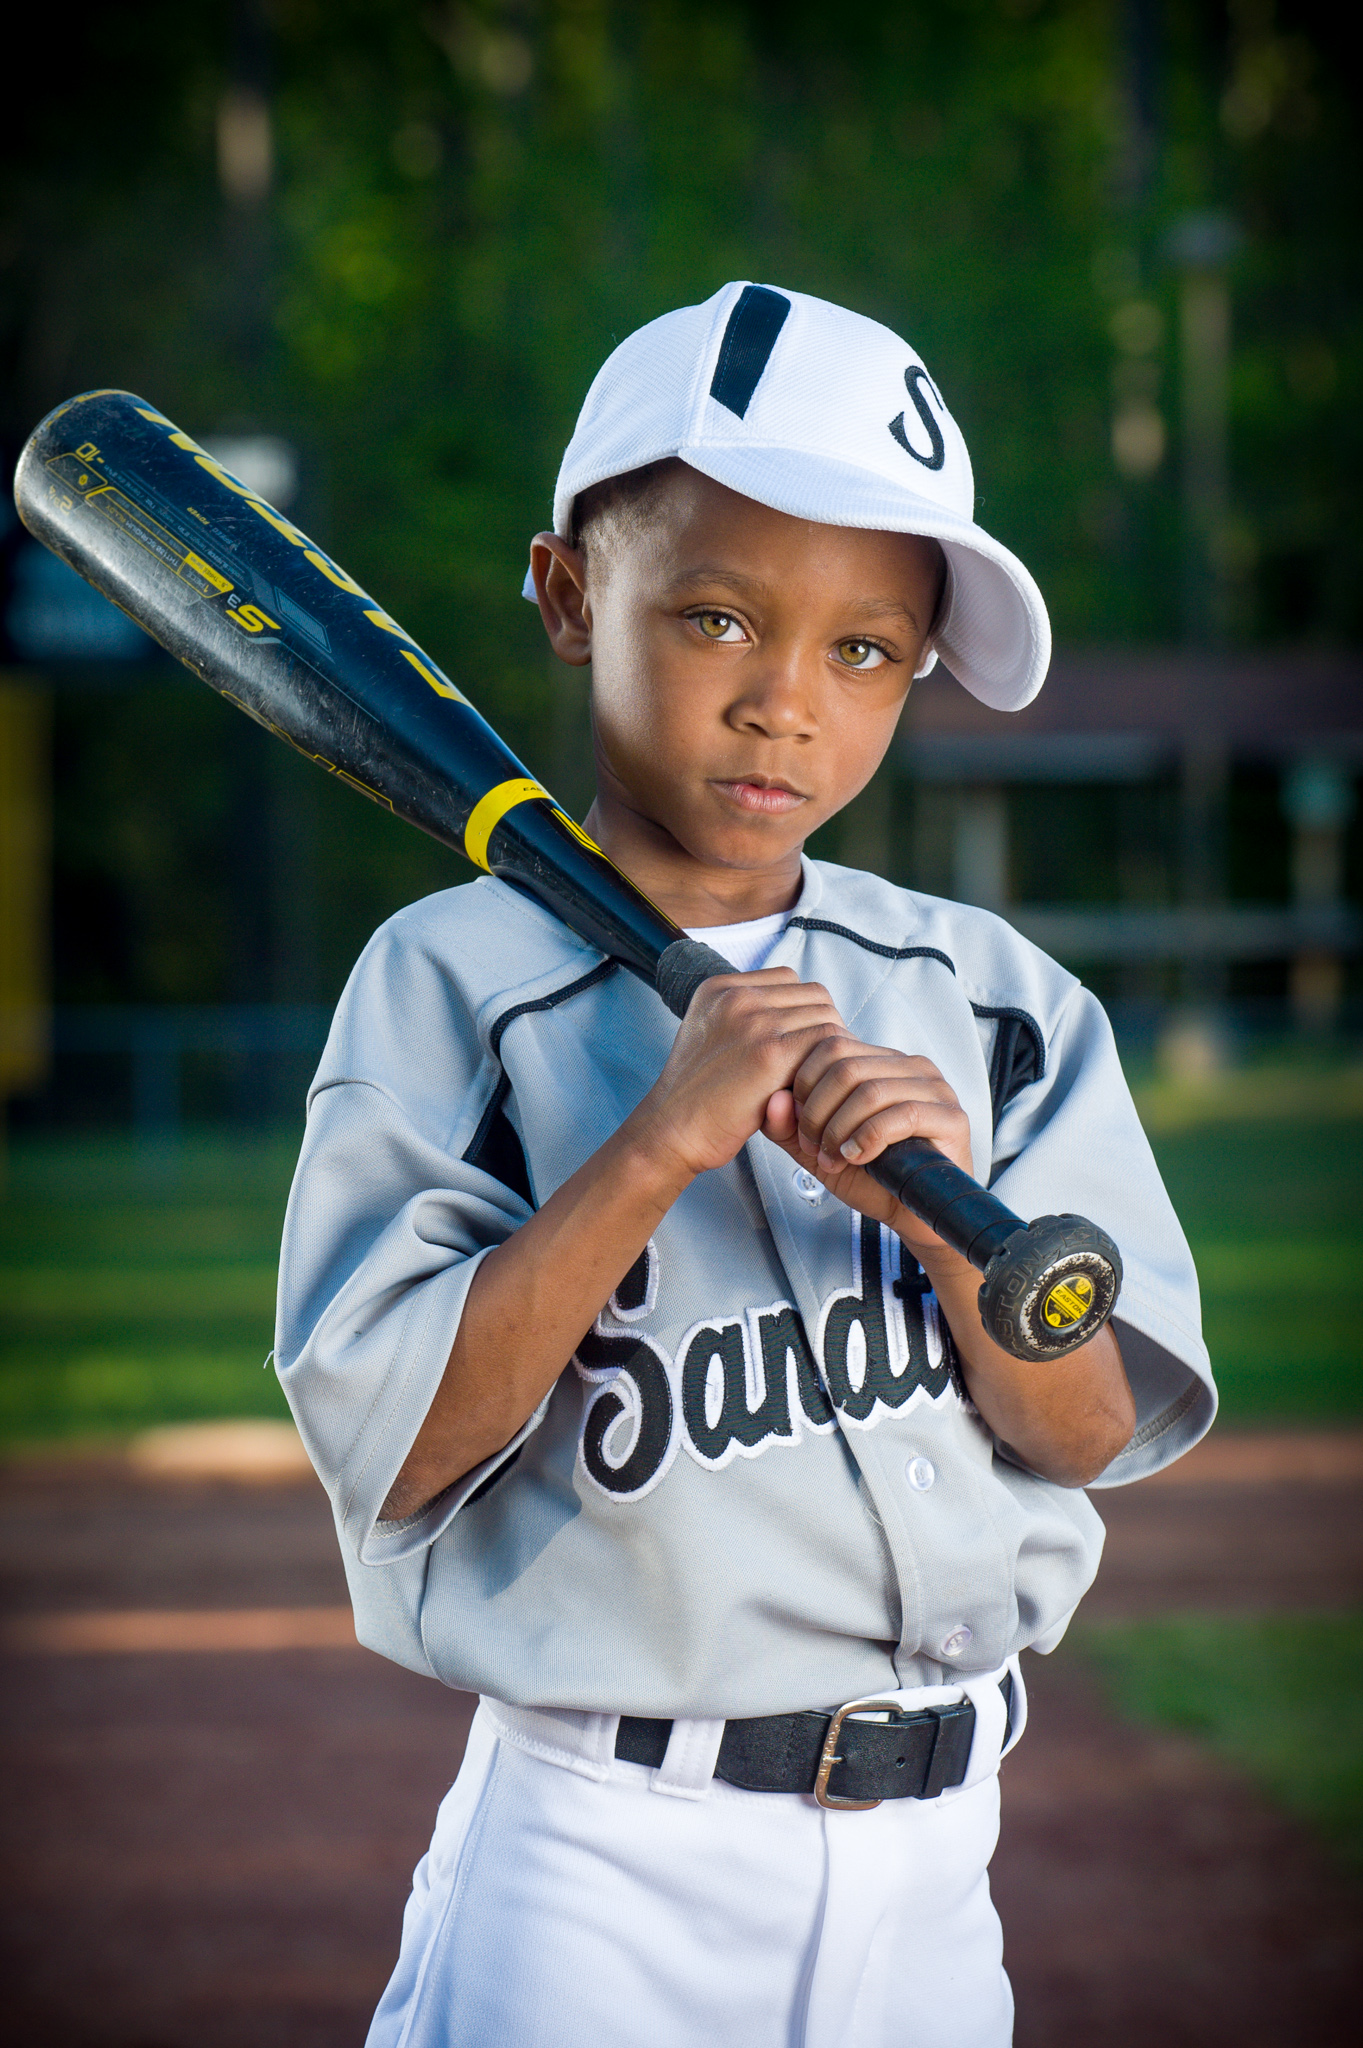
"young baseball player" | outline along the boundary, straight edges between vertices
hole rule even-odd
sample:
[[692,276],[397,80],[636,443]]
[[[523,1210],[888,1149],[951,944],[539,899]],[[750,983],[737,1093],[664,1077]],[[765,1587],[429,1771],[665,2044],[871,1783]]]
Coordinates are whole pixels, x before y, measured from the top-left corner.
[[[974,522],[970,460],[937,386],[911,348],[879,324],[801,294],[736,283],[626,339],[593,383],[558,478],[553,528],[531,544],[532,589],[556,653],[590,668],[599,790],[586,827],[624,871],[737,970],[702,986],[679,1028],[652,989],[591,949],[523,893],[485,877],[410,907],[376,934],[346,988],[316,1081],[284,1238],[277,1350],[283,1383],[332,1499],[362,1642],[483,1701],[414,1885],[396,1969],[371,2028],[371,2048],[890,2048],[1002,2048],[1013,2011],[986,1873],[998,1829],[998,1763],[1025,1719],[1018,1652],[1053,1649],[1097,1567],[1103,1527],[1084,1489],[1138,1479],[1190,1447],[1215,1412],[1192,1267],[1094,998],[998,917],[802,856],[803,841],[868,783],[913,682],[938,660],[995,710],[1019,709],[1041,688],[1050,649],[1045,607],[1026,569]],[[994,1347],[979,1321],[978,1275],[864,1171],[887,1143],[924,1135],[1024,1215],[1082,1211],[1119,1242],[1126,1274],[1115,1323],[1061,1362],[1025,1365]]]

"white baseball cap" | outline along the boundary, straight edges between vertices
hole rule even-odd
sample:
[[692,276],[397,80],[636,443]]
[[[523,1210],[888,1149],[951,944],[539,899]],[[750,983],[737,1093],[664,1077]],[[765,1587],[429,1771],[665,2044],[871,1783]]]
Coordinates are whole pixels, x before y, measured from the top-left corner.
[[1009,551],[974,523],[974,477],[963,437],[917,353],[888,328],[866,317],[802,293],[734,281],[701,305],[674,310],[640,328],[613,351],[589,390],[556,482],[553,525],[560,538],[570,538],[574,499],[594,484],[671,456],[772,509],[820,523],[923,535],[941,543],[948,563],[948,593],[925,674],[937,655],[974,696],[996,710],[1019,710],[1038,693],[1050,662],[1050,627],[1044,602],[1031,575]]

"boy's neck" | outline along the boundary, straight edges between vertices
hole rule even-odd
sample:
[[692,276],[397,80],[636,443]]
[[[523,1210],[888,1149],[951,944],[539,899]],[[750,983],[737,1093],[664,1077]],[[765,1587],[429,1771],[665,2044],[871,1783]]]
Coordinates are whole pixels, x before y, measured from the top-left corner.
[[795,845],[774,862],[755,869],[727,867],[698,860],[659,825],[617,802],[606,804],[599,797],[585,818],[585,828],[610,859],[679,926],[692,929],[745,922],[793,909],[804,885],[800,845]]

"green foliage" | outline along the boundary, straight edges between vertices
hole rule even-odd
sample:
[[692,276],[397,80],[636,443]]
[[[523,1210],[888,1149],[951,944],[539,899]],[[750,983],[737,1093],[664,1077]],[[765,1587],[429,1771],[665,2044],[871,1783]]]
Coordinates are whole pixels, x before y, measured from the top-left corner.
[[[1102,1672],[1114,1710],[1132,1719],[1194,1734],[1314,1829],[1355,1872],[1363,1873],[1363,1616],[1322,1613],[1246,1617],[1187,1615],[1135,1623],[1078,1624],[1069,1639]],[[1291,1712],[1283,1711],[1285,1674],[1291,1674]]]
[[[447,655],[506,668],[535,645],[513,599],[527,533],[545,514],[555,464],[590,376],[619,334],[738,275],[764,277],[839,298],[902,327],[926,354],[972,439],[984,513],[1040,574],[1063,637],[1174,633],[1172,464],[1154,485],[1122,485],[1108,451],[1113,310],[1143,294],[1164,318],[1156,358],[1167,408],[1177,365],[1167,227],[1190,208],[1229,207],[1248,234],[1236,278],[1235,472],[1247,562],[1265,558],[1260,623],[1278,630],[1292,574],[1309,586],[1302,625],[1341,629],[1357,618],[1347,562],[1359,366],[1356,137],[1326,18],[1300,22],[1297,8],[1239,10],[1233,26],[1195,0],[960,0],[932,8],[853,0],[836,10],[735,0],[539,0],[421,6],[386,0],[275,0],[267,15],[277,175],[263,209],[224,204],[214,187],[214,120],[231,67],[231,8],[100,7],[9,128],[15,210],[5,320],[13,370],[11,431],[85,379],[125,379],[205,431],[237,414],[299,439],[325,538]],[[1141,110],[1142,36],[1152,76]]]
[[[1247,234],[1233,267],[1232,536],[1241,634],[1349,635],[1358,629],[1355,499],[1363,354],[1356,241],[1359,154],[1338,27],[1295,0],[1224,13],[1197,0],[948,0],[938,6],[736,0],[212,0],[197,9],[149,0],[77,8],[57,62],[11,107],[4,137],[9,223],[0,239],[0,428],[14,446],[49,406],[82,387],[118,383],[146,393],[192,430],[280,432],[299,448],[304,491],[294,512],[456,675],[531,767],[579,811],[591,794],[582,690],[549,660],[533,611],[518,598],[528,535],[547,520],[556,465],[591,375],[624,332],[739,275],[844,299],[903,330],[924,353],[971,440],[982,517],[1038,574],[1062,640],[1169,639],[1180,632],[1177,289],[1167,230],[1191,209],[1228,209]],[[67,712],[68,738],[86,751],[57,807],[59,920],[76,896],[95,907],[89,957],[60,963],[59,994],[155,1001],[333,994],[365,927],[452,870],[336,791],[306,793],[301,782],[167,696]],[[276,174],[259,206],[224,197],[215,172],[215,136],[241,22],[262,22]],[[1109,445],[1121,326],[1135,306],[1156,337],[1143,368],[1172,437],[1156,477],[1120,477]],[[242,911],[287,864],[295,901]],[[130,741],[165,711],[149,749]]]

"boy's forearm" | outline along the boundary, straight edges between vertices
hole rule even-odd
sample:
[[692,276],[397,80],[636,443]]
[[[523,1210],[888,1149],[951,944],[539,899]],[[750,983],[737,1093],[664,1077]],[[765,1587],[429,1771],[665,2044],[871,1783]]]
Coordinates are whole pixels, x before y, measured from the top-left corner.
[[976,1303],[981,1275],[955,1254],[923,1261],[954,1339],[970,1395],[986,1424],[1040,1476],[1073,1488],[1092,1481],[1130,1439],[1135,1427],[1135,1408],[1117,1340],[1109,1324],[1076,1352],[1050,1363],[1020,1362],[994,1344],[983,1328]]
[[824,989],[798,983],[790,969],[720,977],[703,985],[689,1008],[657,1083],[620,1129],[532,1218],[484,1260],[474,1278],[442,1382],[383,1509],[388,1520],[413,1513],[509,1442],[543,1399],[597,1315],[677,1198],[698,1173],[726,1165],[758,1128],[806,1053],[839,1023]]
[[648,1123],[637,1112],[525,1224],[483,1260],[471,1286],[445,1372],[416,1438],[383,1507],[385,1520],[411,1515],[505,1445],[528,1419],[568,1363],[576,1347],[691,1177],[676,1160],[651,1142]]

